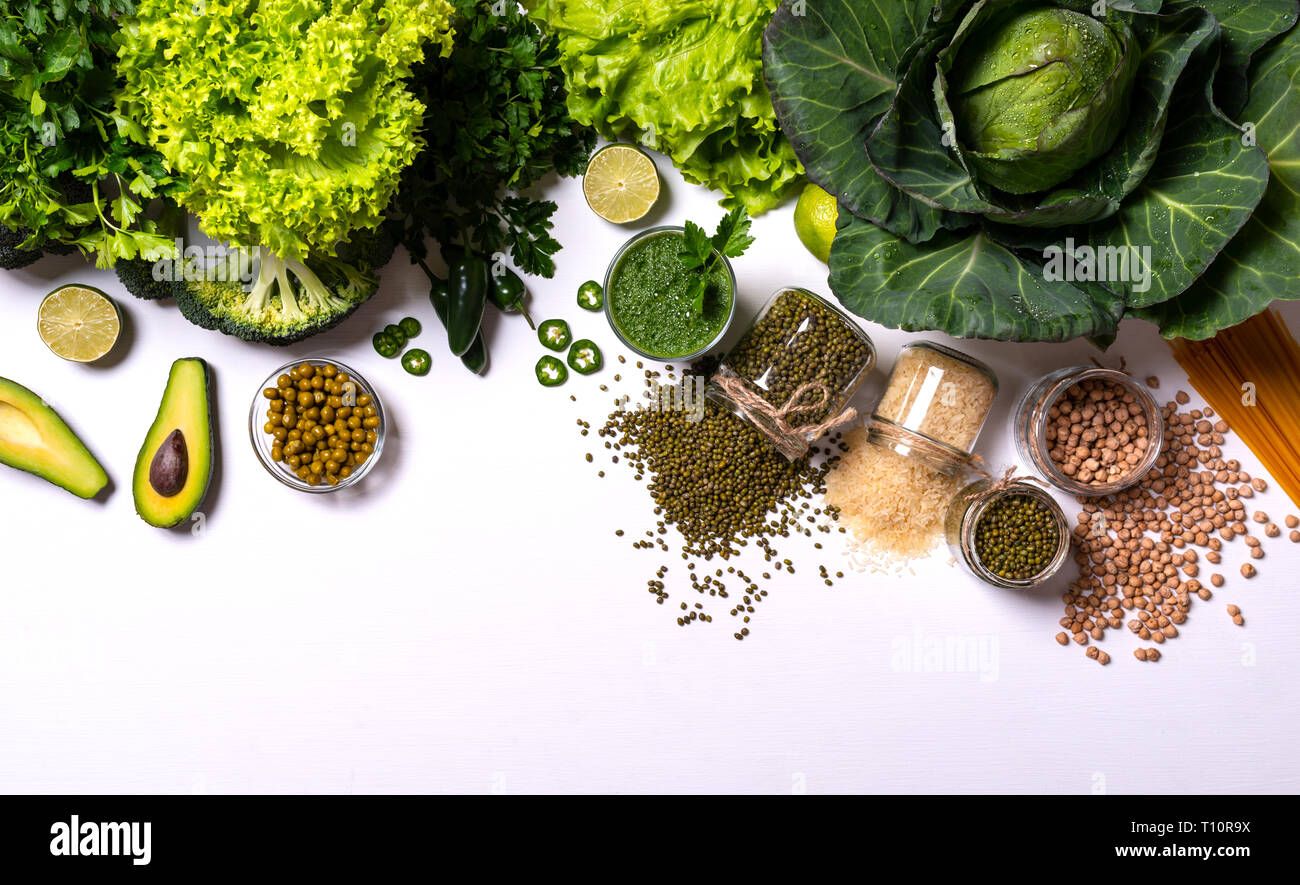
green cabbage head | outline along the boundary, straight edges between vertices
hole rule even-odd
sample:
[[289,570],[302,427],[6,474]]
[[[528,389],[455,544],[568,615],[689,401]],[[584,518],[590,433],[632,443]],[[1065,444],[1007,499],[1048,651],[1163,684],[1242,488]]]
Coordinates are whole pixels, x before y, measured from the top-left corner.
[[1049,189],[1106,152],[1112,145],[1126,119],[1141,52],[1130,27],[1122,21],[1104,22],[1071,10],[1052,7],[1016,8],[977,29],[961,42],[949,81],[948,97],[957,123],[957,135],[969,149],[967,155],[984,182],[1009,193],[1022,194]]
[[1157,324],[1166,337],[1206,338],[1263,310],[1274,300],[1300,297],[1300,0],[871,0],[784,0],[764,33],[764,73],[779,123],[811,180],[839,201],[837,232],[830,252],[828,286],[853,313],[888,327],[1000,340],[1059,341],[1083,336],[1104,347],[1129,315]]

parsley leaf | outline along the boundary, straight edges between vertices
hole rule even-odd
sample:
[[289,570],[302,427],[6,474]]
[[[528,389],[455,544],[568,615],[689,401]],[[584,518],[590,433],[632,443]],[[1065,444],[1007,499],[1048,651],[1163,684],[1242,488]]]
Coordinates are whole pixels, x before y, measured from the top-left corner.
[[702,315],[708,279],[714,267],[724,255],[731,258],[742,256],[755,239],[749,235],[751,220],[742,206],[730,211],[720,222],[714,235],[711,239],[699,225],[689,220],[685,222],[683,244],[677,256],[688,271],[697,271],[690,280],[687,295],[691,302],[693,315]]
[[751,220],[742,207],[737,207],[721,220],[717,232],[712,239],[712,249],[728,257],[740,257],[755,240],[749,234]]
[[679,255],[682,262],[689,270],[704,267],[711,257],[713,249],[707,234],[700,226],[693,222],[688,220],[685,224],[684,240]]

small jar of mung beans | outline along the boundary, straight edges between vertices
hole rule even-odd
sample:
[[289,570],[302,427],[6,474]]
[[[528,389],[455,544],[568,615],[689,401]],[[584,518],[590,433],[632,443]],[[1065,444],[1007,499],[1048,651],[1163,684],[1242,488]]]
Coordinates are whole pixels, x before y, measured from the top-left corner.
[[813,443],[845,414],[849,401],[875,365],[876,353],[870,337],[852,320],[817,294],[802,288],[785,287],[773,294],[761,309],[742,338],[727,355],[708,385],[706,396],[758,427],[782,454],[793,460],[803,457]]
[[1070,547],[1070,535],[1065,515],[1060,506],[1042,486],[1027,479],[994,480],[985,478],[967,485],[950,503],[945,520],[945,535],[952,554],[971,574],[992,586],[1009,589],[1034,589],[1041,586],[1057,573],[1067,559]]

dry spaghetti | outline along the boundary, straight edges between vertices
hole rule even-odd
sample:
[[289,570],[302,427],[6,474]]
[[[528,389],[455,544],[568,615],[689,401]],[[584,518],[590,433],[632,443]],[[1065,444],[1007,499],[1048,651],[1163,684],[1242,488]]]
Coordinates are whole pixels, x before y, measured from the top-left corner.
[[1205,341],[1176,340],[1169,342],[1175,357],[1194,387],[1243,440],[1294,503],[1300,504],[1300,451],[1296,450],[1300,435],[1300,347],[1275,310],[1268,310]]

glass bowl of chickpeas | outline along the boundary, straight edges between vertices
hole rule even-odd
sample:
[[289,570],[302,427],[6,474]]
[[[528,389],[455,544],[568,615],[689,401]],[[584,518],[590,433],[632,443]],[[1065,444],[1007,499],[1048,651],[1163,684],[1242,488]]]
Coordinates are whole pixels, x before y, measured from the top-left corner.
[[336,360],[309,359],[288,363],[271,374],[261,386],[251,406],[249,431],[254,451],[267,471],[286,486],[309,493],[325,493],[339,490],[359,482],[378,462],[385,440],[386,425],[382,405],[372,386],[351,368]]

